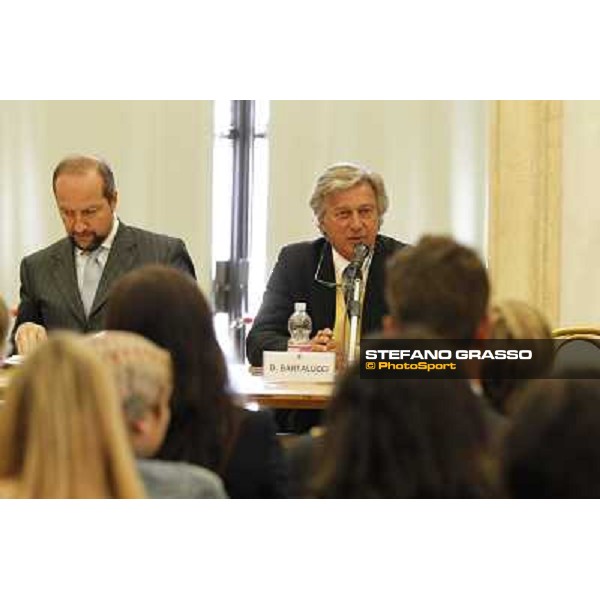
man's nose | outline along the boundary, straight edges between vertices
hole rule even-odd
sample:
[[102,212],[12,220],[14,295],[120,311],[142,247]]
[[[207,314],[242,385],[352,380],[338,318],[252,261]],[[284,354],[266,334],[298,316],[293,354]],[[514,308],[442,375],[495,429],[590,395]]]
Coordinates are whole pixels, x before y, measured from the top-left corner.
[[75,216],[74,218],[73,229],[75,233],[81,233],[86,230],[86,225],[84,221],[81,217],[82,216]]
[[361,228],[363,224],[358,212],[359,211],[353,211],[351,215],[350,225],[352,229],[359,229]]

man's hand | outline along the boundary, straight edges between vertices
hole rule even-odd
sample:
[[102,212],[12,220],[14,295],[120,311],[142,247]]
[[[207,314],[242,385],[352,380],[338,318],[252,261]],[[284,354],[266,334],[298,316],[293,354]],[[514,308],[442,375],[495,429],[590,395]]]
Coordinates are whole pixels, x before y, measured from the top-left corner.
[[333,333],[331,329],[327,328],[323,330],[319,330],[316,334],[311,340],[312,351],[321,352],[336,351],[337,345],[333,338]]
[[25,355],[30,353],[41,343],[47,339],[47,334],[46,329],[42,326],[32,322],[23,322],[18,328],[15,335],[15,341],[18,354]]

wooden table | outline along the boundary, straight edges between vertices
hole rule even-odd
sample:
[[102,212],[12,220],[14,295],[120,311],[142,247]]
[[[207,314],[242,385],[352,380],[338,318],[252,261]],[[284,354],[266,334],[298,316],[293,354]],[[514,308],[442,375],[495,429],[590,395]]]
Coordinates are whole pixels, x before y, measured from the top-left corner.
[[232,388],[247,402],[254,402],[264,407],[295,409],[322,409],[327,406],[334,384],[322,383],[292,383],[286,382],[276,383],[266,382],[262,375],[251,374],[247,365],[229,364],[229,371]]
[[[262,407],[297,409],[322,409],[327,406],[334,384],[320,383],[267,383],[262,376],[251,374],[247,365],[239,365],[229,364],[229,370],[230,378],[233,390],[239,394],[246,403],[256,403]],[[4,391],[8,383],[10,369],[0,369],[0,401],[1,403]]]

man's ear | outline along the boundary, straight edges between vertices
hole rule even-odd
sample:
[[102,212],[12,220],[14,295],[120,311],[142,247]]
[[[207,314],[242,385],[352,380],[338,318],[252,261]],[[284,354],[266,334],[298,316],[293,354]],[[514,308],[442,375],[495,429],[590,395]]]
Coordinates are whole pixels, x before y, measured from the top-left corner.
[[474,340],[486,340],[490,338],[491,332],[491,322],[488,311],[486,311],[475,331],[474,336]]
[[172,385],[168,385],[163,388],[160,395],[158,403],[153,407],[154,413],[157,419],[166,418],[167,422],[169,422],[171,418],[171,411],[170,400],[172,393]]
[[115,211],[118,204],[118,193],[119,192],[115,191],[113,199],[109,201],[109,204],[113,212]]
[[322,217],[323,216],[319,217],[315,215],[314,216],[313,222],[325,239],[327,239],[327,235],[323,227],[323,221]]

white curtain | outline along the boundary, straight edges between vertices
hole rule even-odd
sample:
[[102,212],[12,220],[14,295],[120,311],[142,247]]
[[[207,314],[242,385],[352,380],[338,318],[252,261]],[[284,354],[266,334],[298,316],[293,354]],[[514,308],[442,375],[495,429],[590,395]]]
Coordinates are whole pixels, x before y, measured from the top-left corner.
[[[64,235],[53,201],[50,173],[66,153],[100,153],[113,165],[120,194],[119,216],[126,222],[185,239],[198,270],[200,285],[205,292],[210,292],[211,242],[212,102],[188,101],[0,101],[0,291],[12,306],[18,302],[18,266],[21,258]],[[269,162],[266,257],[267,276],[281,245],[318,235],[307,203],[315,179],[329,163],[346,160],[364,163],[384,175],[391,203],[382,231],[411,243],[425,232],[448,232],[483,251],[485,233],[487,142],[487,103],[474,101],[272,101],[268,134]]]
[[100,154],[112,165],[119,190],[118,215],[127,223],[184,239],[197,269],[200,285],[208,293],[210,288],[211,209],[212,101],[1,101],[0,106],[0,292],[12,307],[18,303],[18,265],[23,256],[44,247],[64,235],[55,207],[51,186],[52,169],[64,155],[75,153]]
[[294,241],[315,238],[318,234],[308,203],[315,179],[330,163],[342,161],[360,162],[383,175],[390,199],[390,208],[385,220],[382,232],[412,243],[426,232],[449,233],[484,252],[485,226],[487,199],[487,140],[488,106],[484,101],[275,101],[271,103],[270,136],[270,187],[269,191],[267,261],[269,271],[281,246]]

